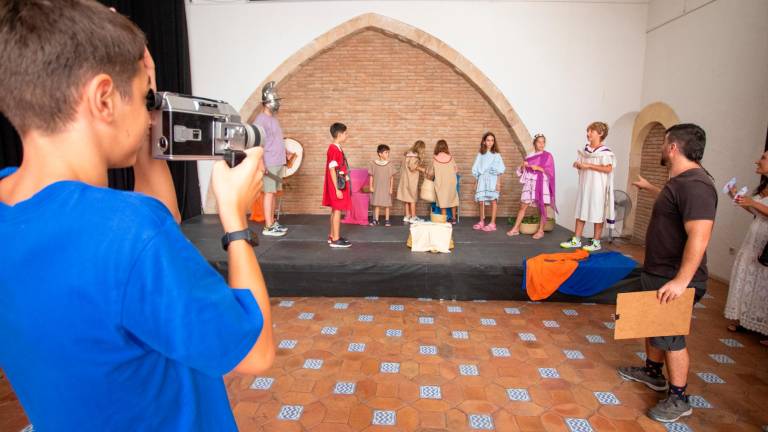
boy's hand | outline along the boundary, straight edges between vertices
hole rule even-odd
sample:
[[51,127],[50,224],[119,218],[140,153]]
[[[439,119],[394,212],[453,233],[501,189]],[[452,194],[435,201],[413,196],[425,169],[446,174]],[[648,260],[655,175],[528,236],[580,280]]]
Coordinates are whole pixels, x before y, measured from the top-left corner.
[[246,213],[261,190],[263,177],[262,156],[263,150],[260,146],[246,150],[247,157],[238,165],[230,169],[225,161],[219,161],[214,164],[212,175],[211,185],[218,204],[220,219],[224,228],[225,232],[239,231],[247,228]]
[[573,163],[573,167],[580,170],[581,169],[583,168],[583,164],[581,162],[577,161]]
[[336,190],[336,196],[339,200],[343,199],[343,192],[341,190],[337,189]]

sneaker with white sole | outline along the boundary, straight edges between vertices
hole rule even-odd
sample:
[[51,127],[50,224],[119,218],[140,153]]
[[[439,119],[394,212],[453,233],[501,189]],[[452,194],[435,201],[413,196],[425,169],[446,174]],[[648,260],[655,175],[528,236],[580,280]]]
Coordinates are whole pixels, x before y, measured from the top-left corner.
[[582,247],[582,249],[589,252],[593,252],[601,250],[601,241],[596,239],[593,239],[591,243],[586,245]]
[[652,408],[648,412],[649,417],[657,421],[664,423],[670,423],[675,422],[682,417],[691,415],[693,411],[687,396],[683,397],[674,394],[670,394],[667,398],[660,401]]
[[285,226],[276,221],[275,221],[273,225],[278,231],[282,232],[286,232],[288,231],[288,227]]
[[624,379],[641,383],[645,385],[651,389],[659,392],[668,390],[668,382],[666,378],[663,374],[657,377],[652,377],[644,367],[627,366],[629,367],[621,367],[617,369],[618,374]]
[[560,243],[560,247],[563,248],[567,249],[578,248],[582,247],[582,244],[580,239],[581,238],[573,236],[569,241]]
[[262,231],[262,234],[266,236],[274,236],[278,237],[286,235],[287,231],[280,231],[276,225],[278,224],[273,224],[272,226],[268,227],[265,226]]
[[413,216],[410,221],[411,223],[424,222],[424,220],[417,216]]
[[352,244],[347,240],[343,238],[339,238],[339,239],[335,241],[331,241],[329,244],[330,247],[335,248],[349,248]]

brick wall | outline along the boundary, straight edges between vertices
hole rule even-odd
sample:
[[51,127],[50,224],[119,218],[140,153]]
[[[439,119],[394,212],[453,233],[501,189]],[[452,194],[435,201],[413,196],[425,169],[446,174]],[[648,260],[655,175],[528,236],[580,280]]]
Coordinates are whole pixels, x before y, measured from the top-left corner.
[[[643,144],[640,174],[651,183],[657,186],[663,186],[666,182],[668,178],[668,168],[660,165],[661,149],[664,141],[665,129],[662,125],[657,123],[650,130]],[[640,192],[638,197],[632,241],[635,243],[644,244],[645,240],[646,232],[652,211],[654,200],[650,194],[644,192]]]
[[[503,178],[499,215],[511,215],[518,207],[521,187],[513,171],[521,162],[521,156],[511,137],[492,107],[474,87],[447,64],[415,46],[373,30],[366,30],[341,41],[331,49],[315,57],[278,86],[283,103],[279,116],[285,135],[301,142],[305,150],[305,158],[299,171],[285,181],[286,191],[282,206],[283,212],[295,214],[325,214],[328,210],[320,206],[326,149],[331,140],[328,127],[337,120],[348,125],[349,137],[345,149],[351,167],[366,167],[369,161],[376,158],[376,146],[382,143],[391,146],[391,160],[399,166],[408,147],[418,139],[426,141],[428,154],[432,153],[436,141],[443,138],[447,141],[461,172],[461,215],[476,215],[478,210],[473,201],[474,185],[471,169],[483,133],[488,130],[495,132],[508,172]],[[403,215],[403,204],[394,199],[393,215]],[[426,204],[419,203],[419,214],[425,214]]]

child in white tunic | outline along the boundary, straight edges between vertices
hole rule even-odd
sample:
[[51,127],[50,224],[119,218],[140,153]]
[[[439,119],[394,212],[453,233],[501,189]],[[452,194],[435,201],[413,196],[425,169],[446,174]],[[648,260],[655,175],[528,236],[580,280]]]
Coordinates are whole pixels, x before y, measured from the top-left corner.
[[[613,171],[616,161],[614,153],[606,146],[602,144],[608,133],[608,126],[601,122],[594,122],[587,127],[587,137],[589,142],[583,149],[578,151],[578,160],[572,165],[579,170],[579,183],[576,201],[575,215],[576,219],[575,234],[570,241],[561,243],[562,248],[581,248],[591,252],[601,250],[601,241],[602,229],[605,222],[612,226],[615,221],[613,179]],[[581,237],[586,223],[594,223],[594,235],[591,243],[582,246]]]

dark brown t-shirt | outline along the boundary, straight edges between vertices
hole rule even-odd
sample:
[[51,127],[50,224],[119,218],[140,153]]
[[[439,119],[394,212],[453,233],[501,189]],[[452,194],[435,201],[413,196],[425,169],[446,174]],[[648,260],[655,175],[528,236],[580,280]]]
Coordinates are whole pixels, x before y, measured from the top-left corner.
[[[644,271],[659,276],[670,278],[675,277],[681,265],[685,245],[688,237],[683,223],[693,220],[715,220],[718,197],[712,180],[702,168],[695,168],[684,172],[668,180],[655,202],[646,236],[646,251]],[[692,280],[698,282],[707,280],[706,252]]]

